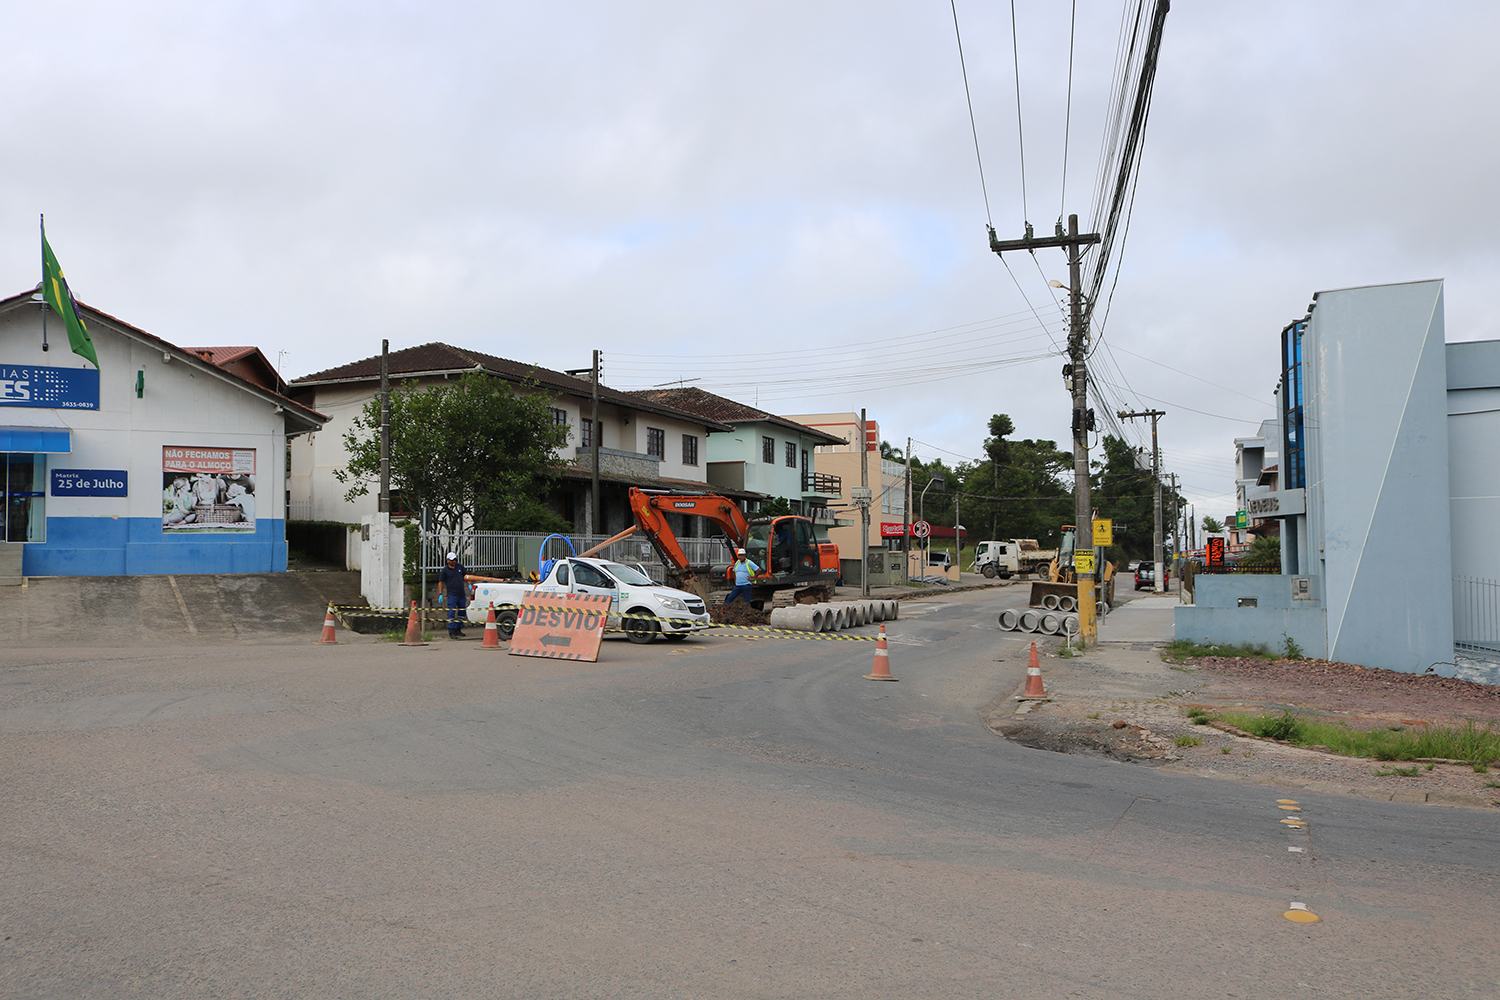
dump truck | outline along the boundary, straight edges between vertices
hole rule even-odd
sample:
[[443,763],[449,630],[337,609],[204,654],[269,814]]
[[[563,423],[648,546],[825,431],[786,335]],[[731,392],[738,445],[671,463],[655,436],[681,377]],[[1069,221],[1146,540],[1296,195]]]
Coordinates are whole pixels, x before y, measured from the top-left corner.
[[1013,575],[1023,577],[1029,574],[1044,574],[1057,555],[1057,550],[1041,550],[1036,539],[981,540],[977,545],[971,570],[982,573],[986,578],[1010,579]]

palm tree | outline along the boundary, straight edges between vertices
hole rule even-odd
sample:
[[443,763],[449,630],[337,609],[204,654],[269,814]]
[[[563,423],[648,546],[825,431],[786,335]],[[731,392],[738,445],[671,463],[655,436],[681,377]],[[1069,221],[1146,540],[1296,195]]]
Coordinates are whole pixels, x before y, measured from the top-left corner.
[[882,440],[879,445],[881,459],[894,462],[904,462],[904,457],[903,450],[892,446],[888,441]]

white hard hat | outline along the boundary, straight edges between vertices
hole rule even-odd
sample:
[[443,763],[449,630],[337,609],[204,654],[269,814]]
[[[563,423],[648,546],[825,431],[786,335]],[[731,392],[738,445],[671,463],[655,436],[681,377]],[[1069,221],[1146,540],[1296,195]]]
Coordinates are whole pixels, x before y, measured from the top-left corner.
[[735,553],[742,555],[747,551],[743,548],[738,548]]
[[446,556],[446,560],[452,560],[456,561],[458,557],[455,552],[449,552]]

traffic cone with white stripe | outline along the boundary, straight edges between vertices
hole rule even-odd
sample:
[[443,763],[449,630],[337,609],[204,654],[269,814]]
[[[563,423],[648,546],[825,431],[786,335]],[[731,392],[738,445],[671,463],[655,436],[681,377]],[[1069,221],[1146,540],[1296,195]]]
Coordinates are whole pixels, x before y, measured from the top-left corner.
[[335,630],[336,626],[333,603],[330,601],[328,607],[320,641],[320,643],[327,644],[337,643]]
[[405,641],[399,645],[408,646],[425,646],[430,644],[422,640],[422,634],[417,605],[417,601],[412,601],[408,622]]
[[881,623],[878,635],[871,674],[864,675],[865,679],[880,681],[896,681],[900,679],[891,676],[885,626]]
[[500,648],[496,616],[493,603],[489,605],[482,643],[482,648]]
[[1032,641],[1026,683],[1023,693],[1016,696],[1016,700],[1046,700],[1037,651],[1036,643]]

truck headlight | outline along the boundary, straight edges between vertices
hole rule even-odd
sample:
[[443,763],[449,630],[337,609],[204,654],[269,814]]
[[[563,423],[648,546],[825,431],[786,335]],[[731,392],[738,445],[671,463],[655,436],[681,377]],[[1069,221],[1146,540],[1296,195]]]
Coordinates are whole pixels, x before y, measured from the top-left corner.
[[669,609],[679,611],[687,611],[685,603],[678,599],[664,596],[658,596],[657,601],[663,606]]

